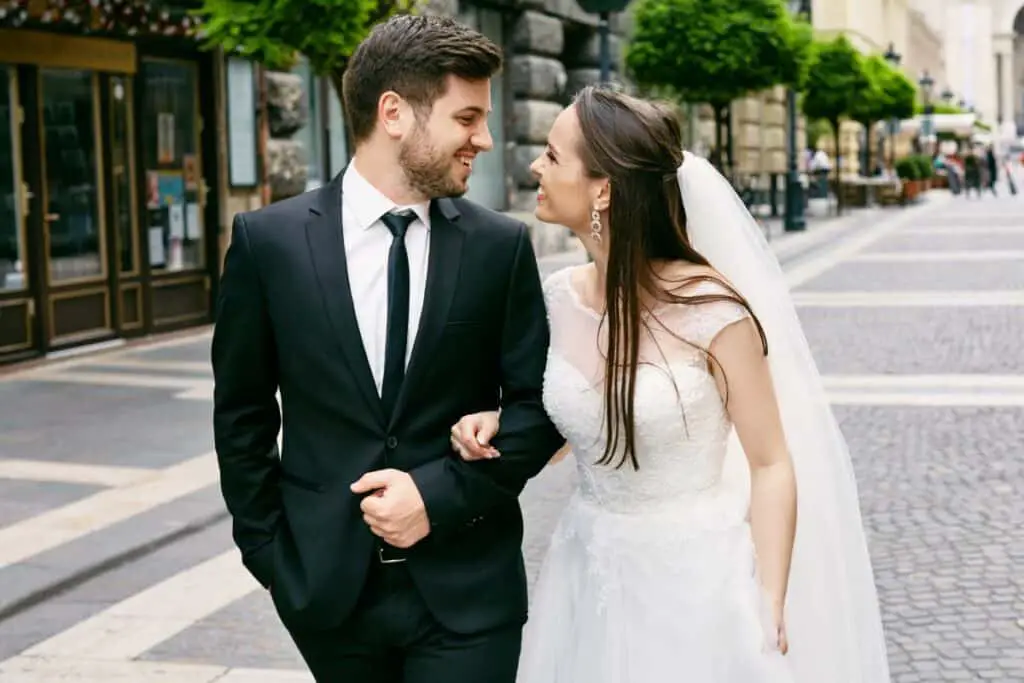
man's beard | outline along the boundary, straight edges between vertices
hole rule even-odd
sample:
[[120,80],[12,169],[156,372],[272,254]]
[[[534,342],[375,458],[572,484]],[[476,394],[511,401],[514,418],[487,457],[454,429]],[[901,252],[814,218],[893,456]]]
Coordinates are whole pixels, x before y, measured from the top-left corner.
[[411,189],[429,198],[444,197],[456,197],[465,194],[467,188],[452,177],[453,157],[439,154],[434,146],[430,144],[423,129],[417,126],[415,133],[408,142],[403,142],[399,151],[399,163],[405,173],[406,179]]

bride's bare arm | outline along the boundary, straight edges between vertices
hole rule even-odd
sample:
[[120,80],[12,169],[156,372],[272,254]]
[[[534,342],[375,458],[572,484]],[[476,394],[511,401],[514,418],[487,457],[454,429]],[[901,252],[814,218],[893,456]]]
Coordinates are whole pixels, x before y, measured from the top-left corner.
[[715,338],[710,348],[719,365],[712,364],[720,391],[727,400],[727,409],[748,460],[751,473],[751,525],[762,582],[773,603],[777,618],[781,619],[787,588],[796,523],[796,486],[794,472],[783,429],[768,363],[756,327],[748,317],[724,328]]

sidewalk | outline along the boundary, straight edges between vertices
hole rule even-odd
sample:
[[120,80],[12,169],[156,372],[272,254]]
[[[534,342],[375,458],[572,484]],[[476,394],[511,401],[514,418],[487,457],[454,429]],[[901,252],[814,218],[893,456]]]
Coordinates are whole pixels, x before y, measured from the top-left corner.
[[[69,589],[98,574],[216,524],[227,517],[220,495],[210,416],[213,379],[209,367],[210,328],[137,342],[104,352],[20,367],[0,375],[0,587],[0,620]],[[773,227],[771,245],[783,262],[800,268],[826,258],[866,227],[908,219],[928,207],[931,201],[907,209],[861,210],[836,219],[814,221],[804,233],[785,234]],[[584,251],[577,249],[540,258],[542,275],[587,260]]]

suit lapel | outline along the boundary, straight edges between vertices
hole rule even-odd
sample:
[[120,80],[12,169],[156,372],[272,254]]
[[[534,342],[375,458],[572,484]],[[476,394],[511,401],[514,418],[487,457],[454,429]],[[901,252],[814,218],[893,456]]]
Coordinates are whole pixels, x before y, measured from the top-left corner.
[[318,210],[314,210],[306,227],[306,237],[320,290],[321,298],[331,326],[339,342],[357,385],[377,421],[383,424],[384,417],[376,387],[360,333],[352,297],[345,252],[341,207],[342,197],[341,179],[343,174],[339,174],[334,180],[320,190]]
[[429,255],[423,308],[410,359],[391,420],[392,427],[405,407],[410,393],[423,370],[426,366],[443,332],[457,285],[465,229],[458,222],[461,213],[450,199],[442,198],[431,202],[431,221]]

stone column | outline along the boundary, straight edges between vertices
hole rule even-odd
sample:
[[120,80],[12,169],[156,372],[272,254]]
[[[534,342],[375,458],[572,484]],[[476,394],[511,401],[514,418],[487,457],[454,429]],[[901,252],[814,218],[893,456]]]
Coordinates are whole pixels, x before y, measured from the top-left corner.
[[563,107],[563,95],[567,80],[566,70],[559,58],[564,48],[564,33],[562,20],[530,8],[521,14],[513,29],[513,53],[508,68],[514,100],[512,109],[514,146],[510,169],[515,185],[510,208],[514,210],[531,211],[535,205],[535,191],[537,184],[529,168],[533,160],[543,152],[548,131]]
[[993,37],[993,46],[996,74],[998,79],[996,84],[998,108],[995,117],[1001,121],[1015,121],[1015,110],[1014,47],[1012,34]]

